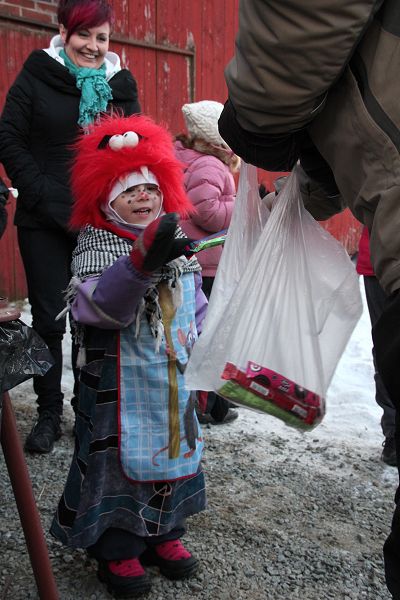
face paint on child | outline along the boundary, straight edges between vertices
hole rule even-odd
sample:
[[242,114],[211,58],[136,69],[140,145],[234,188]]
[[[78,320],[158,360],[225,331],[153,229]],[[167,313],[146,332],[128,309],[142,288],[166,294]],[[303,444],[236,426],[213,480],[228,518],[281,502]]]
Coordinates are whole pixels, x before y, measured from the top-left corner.
[[119,194],[111,203],[111,207],[118,215],[122,219],[126,222],[133,225],[148,225],[161,214],[162,197],[161,192],[156,184],[148,183],[143,183],[138,185],[130,187],[125,191]]

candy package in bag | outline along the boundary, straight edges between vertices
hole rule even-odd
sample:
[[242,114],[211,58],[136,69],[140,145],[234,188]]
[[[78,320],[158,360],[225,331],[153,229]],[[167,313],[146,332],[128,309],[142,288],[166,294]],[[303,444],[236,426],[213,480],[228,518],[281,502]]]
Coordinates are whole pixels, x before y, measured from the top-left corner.
[[292,425],[300,428],[309,429],[317,425],[322,419],[325,413],[325,400],[320,396],[304,388],[282,375],[250,361],[247,366],[246,371],[242,371],[232,364],[227,363],[221,377],[228,381],[219,388],[218,393],[226,398],[249,408],[270,414],[285,421],[288,425]]
[[[315,221],[302,204],[296,170],[291,174],[276,199],[269,216],[261,215],[262,200],[255,195],[258,186],[254,168],[243,164],[233,216],[216,276],[202,333],[194,347],[185,374],[187,386],[191,389],[213,390],[237,404],[269,413],[303,429],[311,428],[321,421],[325,408],[324,398],[340,357],[362,312],[362,305],[358,278],[353,265],[342,245]],[[266,377],[276,376],[262,402],[251,365],[257,365]],[[295,390],[307,392],[303,399]],[[280,388],[273,385],[280,380]],[[308,403],[312,398],[316,406]]]

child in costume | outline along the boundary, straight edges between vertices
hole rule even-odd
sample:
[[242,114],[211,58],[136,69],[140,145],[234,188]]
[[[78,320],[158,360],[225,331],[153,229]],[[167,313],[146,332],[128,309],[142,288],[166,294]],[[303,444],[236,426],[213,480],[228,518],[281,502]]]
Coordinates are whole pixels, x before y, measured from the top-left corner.
[[77,324],[76,336],[80,345],[81,387],[76,422],[76,446],[68,478],[50,532],[67,546],[86,549],[98,562],[98,576],[116,597],[134,597],[150,591],[150,581],[143,566],[157,565],[163,575],[171,579],[187,577],[197,570],[198,562],[179,540],[185,532],[185,518],[205,509],[205,484],[200,462],[203,444],[195,410],[195,396],[184,388],[183,372],[206,311],[207,301],[201,289],[200,267],[195,256],[184,256],[189,241],[180,230],[177,221],[194,210],[183,189],[181,165],[174,156],[172,140],[167,131],[145,116],[106,117],[79,140],[72,172],[72,184],[75,201],[71,225],[81,229],[72,264],[73,275],[67,296],[71,312]]

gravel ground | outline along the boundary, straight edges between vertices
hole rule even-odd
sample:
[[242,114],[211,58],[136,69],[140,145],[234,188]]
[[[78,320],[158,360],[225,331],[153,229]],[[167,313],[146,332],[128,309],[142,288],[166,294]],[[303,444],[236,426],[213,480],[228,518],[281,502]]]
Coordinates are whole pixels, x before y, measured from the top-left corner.
[[[149,597],[153,600],[389,600],[383,577],[382,546],[388,531],[393,509],[393,497],[396,484],[396,470],[382,464],[379,459],[380,449],[359,439],[349,442],[331,439],[319,428],[303,435],[266,416],[241,409],[239,419],[228,425],[205,428],[206,448],[204,464],[208,485],[209,510],[190,519],[186,543],[201,561],[201,569],[193,579],[183,582],[171,582],[161,577],[156,569],[151,569],[153,588]],[[66,406],[64,418],[64,434],[51,455],[26,457],[48,545],[61,600],[107,600],[110,596],[96,578],[96,566],[83,552],[64,550],[47,532],[66,477],[73,449],[72,428],[72,411]],[[0,498],[0,600],[25,600],[38,598],[37,592],[4,461],[1,456]],[[25,439],[36,415],[29,381],[13,391],[13,404],[21,437]]]

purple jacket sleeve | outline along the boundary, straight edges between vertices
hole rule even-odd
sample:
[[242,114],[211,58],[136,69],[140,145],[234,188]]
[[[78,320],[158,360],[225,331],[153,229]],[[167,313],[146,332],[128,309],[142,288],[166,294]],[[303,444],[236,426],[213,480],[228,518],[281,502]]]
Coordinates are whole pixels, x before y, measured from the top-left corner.
[[202,325],[207,311],[208,301],[202,289],[202,279],[201,274],[196,272],[194,275],[195,279],[195,291],[196,309],[196,313],[195,317],[197,333],[200,335],[202,330]]
[[76,296],[71,306],[71,312],[75,321],[105,329],[120,329],[128,326],[135,318],[137,306],[149,286],[151,278],[141,274],[135,270],[129,257],[123,255],[112,266],[107,269],[98,277],[90,278],[78,285]]

